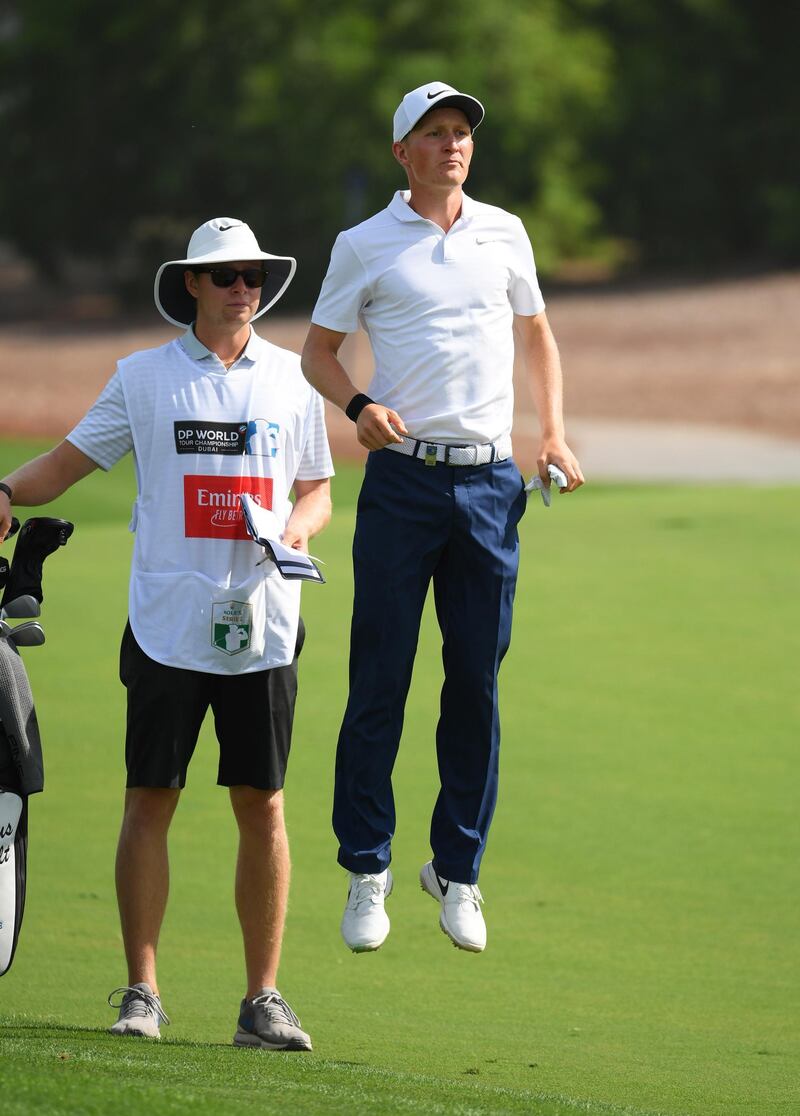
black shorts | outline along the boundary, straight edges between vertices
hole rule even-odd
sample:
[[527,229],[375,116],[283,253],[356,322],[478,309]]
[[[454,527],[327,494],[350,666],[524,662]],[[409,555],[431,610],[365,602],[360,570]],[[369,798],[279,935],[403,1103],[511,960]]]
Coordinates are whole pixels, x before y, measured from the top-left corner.
[[187,771],[207,709],[212,708],[220,751],[217,784],[224,786],[245,785],[264,790],[277,790],[283,787],[289,752],[297,688],[297,662],[306,632],[300,619],[294,660],[287,666],[237,675],[219,675],[162,665],[148,657],[137,642],[128,623],[124,631],[120,651],[120,677],[128,692],[126,746],[127,787],[185,787]]

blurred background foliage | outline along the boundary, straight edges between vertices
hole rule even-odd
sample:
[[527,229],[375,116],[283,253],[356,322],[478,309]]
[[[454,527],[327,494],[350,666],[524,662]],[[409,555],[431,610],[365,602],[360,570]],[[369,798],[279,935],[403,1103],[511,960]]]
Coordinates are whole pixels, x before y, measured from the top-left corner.
[[541,271],[555,278],[600,278],[621,272],[796,264],[800,258],[800,206],[797,128],[800,90],[793,71],[800,7],[752,0],[473,0],[467,5],[359,0],[196,0],[184,6],[149,0],[118,6],[103,0],[8,0],[0,6],[0,120],[5,164],[0,179],[1,239],[54,281],[75,285],[101,283],[148,300],[150,278],[159,262],[182,254],[191,229],[211,215],[233,215],[249,221],[268,250],[297,255],[301,267],[285,308],[307,308],[314,300],[336,233],[382,207],[405,180],[390,152],[392,114],[403,93],[425,81],[442,79],[478,96],[487,105],[468,188],[471,195],[518,212],[528,227]]

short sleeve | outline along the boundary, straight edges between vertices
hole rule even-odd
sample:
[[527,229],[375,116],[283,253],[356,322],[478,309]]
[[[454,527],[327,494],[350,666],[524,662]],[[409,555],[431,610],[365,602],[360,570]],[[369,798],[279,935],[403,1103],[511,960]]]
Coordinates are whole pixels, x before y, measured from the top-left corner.
[[86,414],[67,436],[67,440],[104,470],[108,470],[132,449],[133,441],[129,418],[120,376],[118,370],[111,378],[98,398]]
[[306,429],[306,438],[295,479],[304,480],[315,480],[322,479],[335,475],[327,437],[323,399],[316,391],[312,391],[312,396],[309,406]]
[[509,299],[514,313],[527,316],[536,315],[544,309],[545,303],[539,286],[532,247],[526,231],[521,221],[515,218],[511,246],[511,281],[509,287]]
[[359,328],[359,312],[369,299],[366,269],[351,244],[346,234],[341,232],[334,243],[328,270],[310,320],[315,324],[338,332],[353,333]]

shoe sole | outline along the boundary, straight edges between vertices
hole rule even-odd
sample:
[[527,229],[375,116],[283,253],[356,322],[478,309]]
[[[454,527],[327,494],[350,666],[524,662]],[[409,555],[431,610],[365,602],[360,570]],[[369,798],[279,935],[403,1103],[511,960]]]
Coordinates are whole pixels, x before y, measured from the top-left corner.
[[450,941],[454,947],[463,951],[475,953],[483,952],[485,947],[470,944],[466,944],[457,940],[450,931],[445,923],[443,913],[439,921],[440,928]]
[[313,1049],[310,1041],[306,1043],[302,1040],[292,1040],[287,1043],[281,1044],[270,1043],[256,1035],[245,1032],[237,1031],[233,1038],[233,1046],[246,1047],[274,1051],[286,1051],[307,1052]]
[[485,946],[470,944],[458,940],[453,934],[448,927],[445,919],[443,906],[441,898],[427,885],[427,879],[423,869],[420,873],[420,886],[422,891],[439,903],[441,910],[439,922],[440,928],[452,943],[454,947],[466,952],[477,953],[484,952]]
[[109,1028],[107,1033],[117,1036],[156,1040],[160,1040],[161,1036],[159,1031],[153,1034],[137,1028],[116,1029],[113,1026]]
[[377,952],[385,942],[385,937],[382,941],[375,944],[371,943],[355,946],[350,946],[348,947],[352,953],[357,954],[372,952]]

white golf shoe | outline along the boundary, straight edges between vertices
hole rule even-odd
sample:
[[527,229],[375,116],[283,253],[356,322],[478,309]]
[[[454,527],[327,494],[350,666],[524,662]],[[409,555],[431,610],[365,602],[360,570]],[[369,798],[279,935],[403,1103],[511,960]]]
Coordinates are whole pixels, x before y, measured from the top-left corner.
[[[156,1039],[160,1039],[159,1022],[169,1025],[169,1020],[162,1008],[159,996],[155,994],[147,983],[142,982],[129,986],[125,986],[117,989],[108,996],[109,1006],[119,1009],[119,1018],[109,1029],[110,1033],[118,1035],[133,1035]],[[122,995],[121,1004],[115,1004],[113,1000],[118,994]]]
[[487,934],[485,922],[480,908],[483,898],[477,885],[454,882],[438,877],[430,860],[420,870],[420,883],[423,890],[439,901],[441,906],[440,927],[458,948],[472,952],[482,952],[486,946]]
[[349,893],[341,924],[342,937],[349,948],[356,953],[378,950],[389,933],[390,923],[383,903],[392,891],[393,881],[391,871],[387,868],[384,872],[376,874],[360,874],[350,873]]

